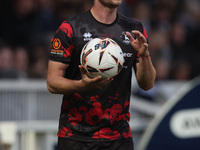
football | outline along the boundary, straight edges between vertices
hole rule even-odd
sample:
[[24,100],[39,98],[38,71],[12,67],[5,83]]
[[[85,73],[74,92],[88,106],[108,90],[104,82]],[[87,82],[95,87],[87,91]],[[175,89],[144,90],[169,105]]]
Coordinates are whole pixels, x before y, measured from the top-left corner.
[[110,77],[110,78],[115,76],[122,70],[124,61],[123,53],[119,45],[113,40],[109,38],[102,38],[104,39],[98,38],[94,38],[85,45],[82,50],[80,57],[80,62],[86,71],[86,74],[90,77],[92,78],[98,76],[102,76],[103,78]]

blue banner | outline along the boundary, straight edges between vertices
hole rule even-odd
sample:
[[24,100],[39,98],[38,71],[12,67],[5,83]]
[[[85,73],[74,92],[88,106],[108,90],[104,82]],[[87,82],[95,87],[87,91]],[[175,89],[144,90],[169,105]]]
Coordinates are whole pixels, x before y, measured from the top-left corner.
[[185,86],[178,92],[165,104],[161,110],[155,117],[150,124],[145,133],[140,143],[138,150],[200,150],[200,78],[196,78]]

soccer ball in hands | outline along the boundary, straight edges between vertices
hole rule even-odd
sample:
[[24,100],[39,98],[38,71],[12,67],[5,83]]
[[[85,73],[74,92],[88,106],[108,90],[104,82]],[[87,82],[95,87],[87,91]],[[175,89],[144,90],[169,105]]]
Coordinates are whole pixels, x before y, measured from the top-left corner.
[[83,47],[80,57],[80,62],[86,71],[86,74],[90,77],[92,78],[97,76],[101,76],[104,78],[108,77],[110,78],[115,76],[120,72],[123,67],[124,60],[123,53],[119,45],[113,40],[109,38],[105,38],[103,39],[99,38],[95,38],[90,41]]

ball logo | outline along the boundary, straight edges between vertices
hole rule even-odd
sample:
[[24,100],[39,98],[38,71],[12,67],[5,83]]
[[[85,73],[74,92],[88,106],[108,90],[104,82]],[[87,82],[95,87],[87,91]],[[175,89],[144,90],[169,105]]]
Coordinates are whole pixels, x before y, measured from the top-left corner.
[[101,47],[102,50],[106,48],[110,43],[110,41],[109,40],[106,40],[102,41],[102,42],[95,45],[95,50],[99,49]]
[[55,40],[54,38],[53,45],[54,49],[59,49],[61,46],[61,42],[57,37]]

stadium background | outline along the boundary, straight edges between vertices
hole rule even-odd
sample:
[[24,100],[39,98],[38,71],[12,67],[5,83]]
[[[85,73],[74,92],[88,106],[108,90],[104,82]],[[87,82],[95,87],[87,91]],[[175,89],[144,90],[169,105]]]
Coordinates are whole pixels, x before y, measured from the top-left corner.
[[[53,150],[56,143],[56,138],[57,124],[60,105],[60,95],[52,95],[47,92],[45,80],[47,73],[47,66],[50,41],[61,22],[73,16],[78,13],[88,10],[91,6],[91,0],[1,0],[0,3],[0,101],[0,143],[2,149],[21,150]],[[194,0],[124,0],[118,11],[127,17],[136,19],[142,22],[147,31],[149,38],[149,46],[151,57],[157,72],[157,77],[155,87],[146,93],[137,87],[136,82],[133,77],[132,100],[132,105],[131,109],[132,119],[131,123],[135,139],[136,147],[148,124],[161,107],[164,104],[186,83],[200,75],[200,15],[200,0]],[[4,137],[4,132],[10,136]]]

